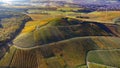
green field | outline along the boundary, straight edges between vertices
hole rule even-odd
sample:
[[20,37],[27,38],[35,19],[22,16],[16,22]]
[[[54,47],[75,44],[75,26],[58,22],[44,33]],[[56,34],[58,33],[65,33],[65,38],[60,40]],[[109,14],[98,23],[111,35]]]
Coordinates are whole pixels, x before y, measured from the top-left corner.
[[110,49],[112,50],[97,50],[89,52],[87,57],[88,67],[91,68],[95,67],[98,68],[107,68],[118,67],[119,68],[120,66],[120,62],[119,58],[120,56],[120,50],[118,49],[116,50],[112,49],[114,50]]

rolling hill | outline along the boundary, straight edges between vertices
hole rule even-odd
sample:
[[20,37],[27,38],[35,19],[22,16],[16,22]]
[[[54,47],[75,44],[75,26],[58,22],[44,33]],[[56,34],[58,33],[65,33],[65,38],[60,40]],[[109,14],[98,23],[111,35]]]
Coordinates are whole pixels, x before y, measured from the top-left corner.
[[37,25],[33,27],[31,26],[27,26],[27,28],[23,29],[22,33],[17,37],[16,38],[14,41],[15,46],[29,48],[29,47],[33,47],[39,45],[47,44],[49,43],[53,43],[59,41],[68,39],[77,37],[90,36],[116,36],[116,34],[111,31],[106,25],[99,23],[95,22],[81,21],[75,19],[69,18],[58,18],[51,20],[46,23],[44,23],[46,24],[41,26]]
[[[93,53],[91,53],[91,51],[98,50],[109,50],[120,49],[120,41],[119,43],[120,38],[119,37],[120,33],[115,30],[119,30],[117,26],[113,24],[112,24],[96,22],[80,20],[66,17],[57,17],[59,18],[42,20],[36,23],[34,22],[28,22],[25,26],[21,33],[14,39],[13,44],[15,45],[11,46],[11,47],[5,55],[0,61],[0,66],[4,66],[20,68],[82,68],[80,67],[85,68],[89,67],[89,65],[87,62],[87,61],[92,62],[92,61],[97,63],[100,64],[96,61],[98,60],[94,61],[94,59],[87,60],[86,58],[88,57],[93,58],[98,56],[99,52]],[[104,60],[106,57],[106,52],[101,53],[104,55],[103,57]],[[104,61],[103,60],[104,64],[102,64],[107,66],[107,64],[108,62]],[[103,58],[102,57],[97,58],[99,59]],[[118,67],[116,64],[114,67]],[[34,23],[36,24],[32,25],[30,25]],[[92,56],[94,54],[97,56]],[[108,63],[112,63],[112,61],[111,61]],[[116,27],[112,27],[110,26],[114,26]],[[110,59],[112,58],[108,58],[108,60]],[[118,62],[120,61],[115,60]],[[110,55],[112,53],[111,51]],[[90,51],[90,55],[89,53]]]

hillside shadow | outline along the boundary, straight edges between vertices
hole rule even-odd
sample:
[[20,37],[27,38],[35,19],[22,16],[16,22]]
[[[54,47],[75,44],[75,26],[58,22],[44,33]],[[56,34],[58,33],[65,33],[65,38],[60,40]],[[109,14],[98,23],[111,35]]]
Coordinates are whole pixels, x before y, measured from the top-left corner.
[[[83,25],[88,24],[92,24],[97,26],[103,30],[111,36],[118,36],[110,30],[107,26],[101,23],[95,22],[84,22],[82,23]],[[95,27],[93,26],[91,25],[91,27]],[[99,31],[99,30],[98,29],[98,31]]]
[[[77,37],[81,37],[94,36],[118,36],[110,30],[107,26],[101,23],[95,22],[90,22],[84,21],[84,22],[77,24],[79,25],[65,26],[59,26],[55,27],[58,28],[59,32],[61,32],[64,37],[65,38],[60,37],[60,35],[56,36],[55,37],[53,33],[49,39],[49,36],[48,38],[46,34],[46,38],[45,36],[46,40],[45,43],[42,39],[40,43],[38,40],[38,45],[41,44],[41,45],[46,44],[57,42],[64,40],[73,38]],[[54,28],[52,25],[50,28]]]
[[87,10],[83,9],[85,10],[79,10],[75,12],[82,13],[90,13],[96,11],[94,10],[89,10],[85,9]]
[[[0,51],[1,49],[0,54],[0,58],[1,60],[4,56],[6,52],[9,52],[10,48],[9,46],[4,43],[3,44],[1,40],[0,42]],[[3,47],[3,45],[4,45],[4,46]]]
[[0,28],[4,28],[3,27],[0,23]]

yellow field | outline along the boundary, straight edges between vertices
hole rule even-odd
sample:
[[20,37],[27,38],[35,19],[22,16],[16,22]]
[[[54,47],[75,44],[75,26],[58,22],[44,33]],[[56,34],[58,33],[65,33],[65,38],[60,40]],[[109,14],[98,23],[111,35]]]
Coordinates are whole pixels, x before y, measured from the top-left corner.
[[46,25],[48,22],[49,21],[55,18],[48,15],[34,14],[29,14],[29,15],[33,20],[34,21],[30,21],[26,23],[24,29],[23,28],[22,33],[30,32],[34,30],[35,30],[36,27],[40,27]]
[[68,11],[75,10],[82,10],[84,8],[78,8],[66,7],[60,7],[62,8],[57,8],[57,10],[64,10]]
[[98,21],[111,22],[112,22],[113,19],[117,17],[120,17],[120,11],[107,11],[109,12],[103,11],[99,12],[95,11],[96,12],[89,13],[88,16],[92,19]]

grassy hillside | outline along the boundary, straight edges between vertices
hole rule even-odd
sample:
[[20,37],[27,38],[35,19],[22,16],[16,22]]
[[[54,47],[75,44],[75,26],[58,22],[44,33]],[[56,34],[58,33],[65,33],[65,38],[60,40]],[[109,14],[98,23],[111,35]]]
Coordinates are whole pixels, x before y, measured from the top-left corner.
[[87,57],[88,67],[91,68],[95,67],[98,68],[103,68],[110,67],[108,68],[117,67],[119,68],[120,66],[120,59],[119,61],[120,54],[120,50],[119,49],[117,50],[98,50],[89,52]]
[[[62,41],[55,43],[48,44],[35,48],[23,49],[25,48],[17,49],[14,54],[15,55],[7,53],[5,57],[0,62],[1,63],[2,63],[2,67],[3,66],[9,62],[10,62],[10,60],[6,62],[3,62],[4,61],[7,59],[9,58],[7,57],[13,56],[13,58],[11,58],[12,62],[8,64],[11,64],[9,65],[8,66],[20,68],[29,68],[27,67],[34,68],[67,68],[65,67],[71,68],[75,68],[79,66],[87,64],[86,63],[86,58],[88,51],[101,49],[105,50],[106,49],[116,49],[120,48],[119,44],[120,44],[118,41],[120,40],[119,38],[111,37],[99,37],[95,36],[97,37],[79,37],[67,40]],[[10,53],[12,50],[13,49],[10,49]]]
[[81,23],[82,23],[82,22],[76,19],[69,18],[65,17],[66,18],[62,17],[64,18],[56,18],[50,21],[49,21],[47,25],[52,26],[64,26],[77,25]]
[[28,14],[32,19],[33,20],[26,23],[24,28],[21,33],[24,33],[33,31],[36,27],[37,26],[41,27],[42,26],[46,25],[50,19],[51,21],[52,19],[56,18],[49,15],[45,15],[37,14]]
[[21,34],[14,40],[14,44],[17,46],[22,47],[33,47],[39,45],[47,44],[49,43],[53,43],[59,41],[68,39],[76,37],[89,36],[115,36],[113,32],[110,30],[103,24],[98,23],[94,22],[89,22],[85,21],[83,22],[75,19],[69,18],[58,18],[51,20],[46,23],[45,21],[44,25],[40,23],[43,23],[41,22],[34,25],[28,26],[29,23],[25,25],[27,26],[23,29],[23,30]]
[[14,54],[16,50],[16,48],[12,47],[11,47],[8,52],[7,51],[5,55],[0,61],[0,66],[9,66],[13,58]]

